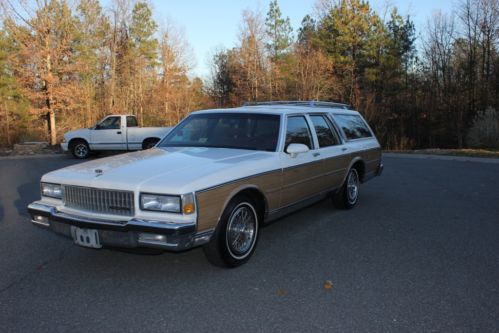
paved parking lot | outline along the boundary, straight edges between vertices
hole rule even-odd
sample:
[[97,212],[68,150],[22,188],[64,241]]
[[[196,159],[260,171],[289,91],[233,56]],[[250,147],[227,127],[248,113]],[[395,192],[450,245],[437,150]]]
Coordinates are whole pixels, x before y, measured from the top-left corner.
[[324,201],[278,221],[263,229],[255,255],[246,265],[230,270],[213,267],[205,259],[200,249],[180,254],[139,255],[110,250],[92,250],[74,246],[71,241],[31,225],[24,207],[39,196],[38,180],[43,173],[78,162],[65,156],[0,160],[0,320],[2,332],[63,331],[271,331],[301,332],[308,331],[450,331],[498,332],[499,326],[499,164],[386,156],[384,175],[362,186],[359,205],[352,211],[335,210],[329,201]]

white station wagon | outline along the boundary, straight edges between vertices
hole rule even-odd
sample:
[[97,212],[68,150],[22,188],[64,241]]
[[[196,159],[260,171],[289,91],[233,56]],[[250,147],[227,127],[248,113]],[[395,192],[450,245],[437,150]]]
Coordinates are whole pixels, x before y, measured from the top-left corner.
[[380,145],[368,125],[358,112],[350,110],[343,104],[320,102],[269,102],[240,108],[207,110],[192,113],[178,125],[152,149],[99,159],[67,167],[44,175],[41,180],[41,200],[31,203],[28,207],[33,223],[49,228],[55,232],[72,238],[76,244],[87,247],[151,248],[176,251],[202,246],[209,261],[216,265],[235,267],[247,261],[254,251],[262,224],[331,195],[337,206],[349,209],[359,201],[359,184],[381,174],[383,168]]

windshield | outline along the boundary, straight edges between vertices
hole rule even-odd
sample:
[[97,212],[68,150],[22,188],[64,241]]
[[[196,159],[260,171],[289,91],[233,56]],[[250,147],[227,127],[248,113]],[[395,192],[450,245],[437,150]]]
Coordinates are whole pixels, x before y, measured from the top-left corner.
[[159,147],[208,147],[225,148],[244,149],[268,151],[275,151],[279,135],[279,129],[280,117],[276,115],[252,114],[228,113],[218,113],[194,114],[190,116],[177,126],[160,142]]

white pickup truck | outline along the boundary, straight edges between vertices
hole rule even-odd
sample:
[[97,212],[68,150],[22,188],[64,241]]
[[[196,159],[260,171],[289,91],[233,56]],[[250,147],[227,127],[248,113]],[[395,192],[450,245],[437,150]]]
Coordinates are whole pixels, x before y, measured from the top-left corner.
[[132,115],[109,115],[103,119],[93,127],[85,129],[80,129],[68,132],[64,134],[64,140],[61,144],[63,151],[70,151],[75,158],[84,159],[88,157],[91,152],[110,150],[123,150],[127,151],[145,149],[151,148],[170,131],[171,127],[139,127],[138,122],[136,117]]

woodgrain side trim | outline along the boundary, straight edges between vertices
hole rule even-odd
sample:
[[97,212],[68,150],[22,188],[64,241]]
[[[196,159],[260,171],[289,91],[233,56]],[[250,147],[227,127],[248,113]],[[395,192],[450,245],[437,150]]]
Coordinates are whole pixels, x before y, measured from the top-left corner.
[[233,181],[203,190],[196,193],[198,212],[198,231],[212,229],[216,227],[225,207],[234,195],[245,189],[254,189],[260,191],[265,197],[268,210],[273,210],[279,207],[280,202],[281,176],[282,172],[280,169],[274,171],[243,178],[236,181]]
[[362,160],[366,166],[366,173],[376,169],[381,159],[381,148],[375,148],[340,156],[336,156],[325,159],[287,168],[274,170],[250,176],[227,182],[196,192],[198,219],[198,231],[202,231],[216,228],[223,211],[230,200],[239,192],[246,189],[258,190],[265,198],[267,212],[275,212],[287,207],[295,205],[301,201],[313,197],[318,194],[333,190],[341,186],[348,171],[355,162]]

